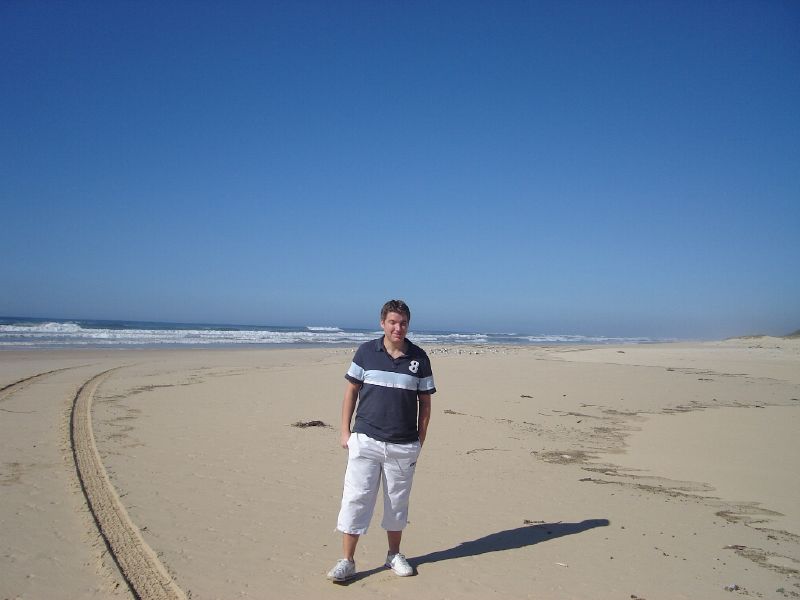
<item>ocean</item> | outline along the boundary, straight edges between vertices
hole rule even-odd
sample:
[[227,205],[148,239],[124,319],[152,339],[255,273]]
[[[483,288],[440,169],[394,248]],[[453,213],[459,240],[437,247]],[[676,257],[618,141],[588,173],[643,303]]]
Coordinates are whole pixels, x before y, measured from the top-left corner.
[[[0,349],[92,348],[147,347],[238,347],[245,346],[266,347],[291,346],[314,347],[337,345],[354,346],[383,334],[379,329],[354,329],[323,325],[285,326],[270,326],[170,323],[126,321],[0,317]],[[411,331],[408,336],[410,340],[426,347],[438,345],[536,345],[559,344],[629,344],[662,342],[671,340],[644,338],[543,334],[430,331]]]

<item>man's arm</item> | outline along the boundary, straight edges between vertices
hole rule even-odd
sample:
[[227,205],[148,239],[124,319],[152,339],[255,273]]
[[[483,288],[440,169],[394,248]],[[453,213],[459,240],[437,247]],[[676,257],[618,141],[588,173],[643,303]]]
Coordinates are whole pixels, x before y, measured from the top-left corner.
[[343,448],[348,449],[348,441],[351,434],[350,430],[352,418],[354,413],[359,392],[361,386],[348,380],[346,386],[342,407],[341,430],[341,434],[340,443]]
[[418,416],[418,431],[420,444],[424,445],[431,414],[431,394],[418,394],[419,407]]

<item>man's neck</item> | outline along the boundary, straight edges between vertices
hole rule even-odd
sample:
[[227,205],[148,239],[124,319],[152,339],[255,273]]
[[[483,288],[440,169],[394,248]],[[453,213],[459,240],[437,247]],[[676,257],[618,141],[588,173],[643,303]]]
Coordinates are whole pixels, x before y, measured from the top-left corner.
[[384,346],[388,354],[395,358],[396,358],[405,354],[406,346],[406,340],[404,339],[398,344],[393,344],[385,335],[383,340]]

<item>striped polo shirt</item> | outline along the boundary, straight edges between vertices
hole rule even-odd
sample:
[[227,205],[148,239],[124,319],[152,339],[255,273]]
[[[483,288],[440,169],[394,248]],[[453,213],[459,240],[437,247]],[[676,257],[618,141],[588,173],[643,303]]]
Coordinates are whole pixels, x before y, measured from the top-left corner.
[[432,394],[436,392],[429,358],[423,350],[406,339],[406,353],[396,359],[387,353],[382,338],[363,343],[357,350],[345,377],[350,381],[361,386],[353,428],[354,432],[363,433],[379,441],[397,443],[407,443],[419,440],[417,425],[418,413],[418,394]]

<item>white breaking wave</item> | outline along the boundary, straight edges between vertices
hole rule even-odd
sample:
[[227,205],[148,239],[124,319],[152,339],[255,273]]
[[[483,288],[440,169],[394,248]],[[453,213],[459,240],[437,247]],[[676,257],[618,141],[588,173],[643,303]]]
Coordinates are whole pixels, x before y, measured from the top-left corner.
[[371,339],[374,335],[356,332],[348,333],[336,328],[327,328],[321,331],[225,330],[211,329],[131,329],[85,328],[73,323],[46,323],[31,325],[0,325],[0,346],[107,345],[193,345],[264,344],[313,344],[360,343]]
[[594,336],[570,335],[536,335],[534,336],[522,336],[523,339],[531,343],[563,343],[586,344],[614,344],[637,343],[645,343],[655,341],[649,338],[628,338],[616,337]]
[[[346,344],[356,345],[381,336],[383,331],[350,331],[330,326],[307,326],[295,329],[287,328],[202,328],[148,328],[146,323],[138,323],[138,328],[114,327],[87,327],[71,321],[55,322],[18,322],[11,324],[0,324],[0,347],[151,346],[273,345],[290,344],[313,345]],[[410,332],[409,337],[413,342],[425,346],[435,345],[524,344],[631,344],[664,341],[654,339],[572,335],[535,335],[429,332]]]
[[31,333],[52,334],[65,334],[76,333],[82,330],[79,324],[68,322],[49,322],[45,323],[28,325],[0,325],[0,333],[7,333],[12,334],[16,333],[25,334]]
[[488,343],[489,340],[486,334],[461,334],[457,333],[447,334],[436,334],[414,333],[409,333],[409,339],[416,343],[426,344],[437,343],[470,344],[468,343]]

